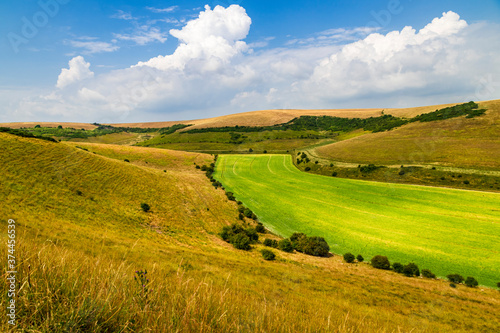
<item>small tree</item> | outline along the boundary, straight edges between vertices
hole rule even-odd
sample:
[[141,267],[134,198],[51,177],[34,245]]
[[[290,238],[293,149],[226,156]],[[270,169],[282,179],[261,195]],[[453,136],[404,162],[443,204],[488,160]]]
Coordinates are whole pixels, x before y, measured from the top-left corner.
[[343,256],[345,262],[350,263],[354,262],[355,258],[353,254],[348,252],[349,253],[345,253]]
[[397,273],[402,273],[403,271],[404,266],[400,263],[398,262],[396,262],[392,264],[393,270]]
[[358,254],[356,258],[359,263],[360,261],[360,263],[364,261],[364,259],[362,255],[360,254]]
[[436,278],[436,275],[433,273],[428,269],[424,269],[421,271],[421,275],[426,278],[432,278],[432,279]]
[[390,263],[387,257],[385,256],[380,255],[376,255],[371,259],[371,263],[373,267],[379,269],[383,269],[387,270],[390,269]]
[[283,251],[285,252],[289,252],[289,253],[293,252],[294,248],[291,241],[288,239],[284,239],[278,242],[278,248]]
[[461,283],[465,280],[464,279],[461,275],[457,274],[450,274],[448,275],[447,276],[448,280],[453,283]]
[[467,277],[464,282],[467,287],[471,287],[471,288],[479,286],[478,285],[478,281],[473,277]]
[[409,263],[403,267],[403,274],[409,277],[416,276],[420,276],[420,272],[418,267],[417,265],[413,263]]
[[230,239],[230,241],[236,249],[246,250],[250,250],[251,249],[250,244],[250,238],[246,235],[242,233],[238,233]]
[[269,247],[278,248],[278,242],[275,240],[271,240],[273,239],[266,238],[263,243],[264,245]]
[[259,222],[255,228],[255,230],[259,233],[266,233],[266,230],[262,223]]
[[150,210],[150,206],[146,203],[141,203],[141,207],[144,212],[148,212]]
[[262,249],[264,250],[261,250],[262,255],[265,260],[274,260],[276,256],[275,256],[274,252],[271,251],[266,249]]
[[244,215],[248,218],[252,218],[253,214],[253,213],[249,208],[245,208],[243,212]]

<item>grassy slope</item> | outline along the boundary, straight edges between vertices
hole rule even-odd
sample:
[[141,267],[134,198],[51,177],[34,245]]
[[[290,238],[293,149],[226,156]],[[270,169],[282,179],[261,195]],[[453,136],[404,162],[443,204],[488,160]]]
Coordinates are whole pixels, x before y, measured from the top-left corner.
[[293,166],[289,155],[270,155],[250,156],[224,155],[219,158],[215,177],[240,200],[247,203],[268,227],[284,236],[289,236],[294,232],[303,232],[309,235],[323,236],[331,246],[332,252],[340,254],[348,252],[363,254],[369,258],[378,254],[386,255],[393,261],[405,263],[413,261],[423,268],[429,268],[441,277],[457,272],[463,275],[476,277],[483,285],[494,286],[500,275],[500,225],[500,194],[358,181],[313,175],[301,172]]
[[386,164],[435,164],[477,168],[500,168],[500,100],[492,101],[479,103],[480,108],[488,108],[486,114],[480,117],[469,119],[462,117],[438,122],[414,123],[386,132],[365,135],[314,149],[315,153],[322,157],[344,162]]
[[[279,253],[277,262],[264,262],[258,251],[240,252],[222,241],[214,234],[224,225],[236,220],[236,206],[226,200],[222,190],[214,190],[202,172],[194,170],[193,163],[210,163],[210,156],[143,148],[86,144],[60,144],[0,134],[0,192],[2,229],[6,231],[6,220],[13,217],[17,223],[18,295],[17,299],[18,329],[46,332],[107,331],[290,332],[397,332],[441,332],[498,331],[497,311],[500,304],[499,292],[492,290],[469,289],[461,286],[452,290],[445,282],[404,278],[389,272],[377,271],[364,264],[343,265],[339,258],[315,258],[298,254]],[[136,269],[147,269],[151,278],[147,298],[132,278]],[[152,208],[150,213],[141,212],[140,202],[148,202]],[[6,297],[1,300],[0,315],[4,319]],[[8,331],[6,320],[1,320],[0,331]],[[0,256],[6,258],[7,247],[1,246]],[[6,232],[1,232],[0,243],[6,244]],[[6,283],[2,282],[0,291],[5,295]]]

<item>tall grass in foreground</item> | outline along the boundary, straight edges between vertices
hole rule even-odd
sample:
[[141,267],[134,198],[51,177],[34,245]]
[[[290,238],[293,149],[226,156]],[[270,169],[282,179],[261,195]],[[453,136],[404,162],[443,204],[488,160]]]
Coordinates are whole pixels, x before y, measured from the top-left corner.
[[[3,295],[0,315],[2,319],[0,326],[2,332],[26,331],[35,332],[266,332],[346,332],[387,331],[378,323],[371,323],[353,316],[339,308],[330,308],[320,300],[312,307],[302,307],[299,301],[293,305],[284,299],[271,301],[257,292],[253,295],[234,287],[229,274],[225,284],[220,285],[207,278],[192,278],[184,270],[166,271],[157,266],[149,267],[147,275],[149,279],[147,292],[133,280],[137,268],[133,264],[101,258],[88,257],[53,244],[23,243],[18,246],[18,256],[23,259],[18,265],[17,321],[14,329],[6,323],[6,284],[4,278],[1,286]],[[6,255],[6,251],[2,248],[0,256]],[[311,312],[316,307],[317,313]]]

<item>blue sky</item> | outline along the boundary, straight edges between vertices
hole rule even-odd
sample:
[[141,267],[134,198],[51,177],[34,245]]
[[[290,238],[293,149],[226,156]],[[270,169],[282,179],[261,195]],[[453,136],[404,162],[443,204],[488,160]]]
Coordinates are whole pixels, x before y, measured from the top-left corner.
[[389,0],[327,1],[121,1],[39,0],[0,3],[1,62],[0,81],[0,121],[149,121],[196,118],[269,108],[320,108],[395,107],[500,98],[500,67],[497,59],[500,16],[500,1],[487,0],[479,2],[465,1]]

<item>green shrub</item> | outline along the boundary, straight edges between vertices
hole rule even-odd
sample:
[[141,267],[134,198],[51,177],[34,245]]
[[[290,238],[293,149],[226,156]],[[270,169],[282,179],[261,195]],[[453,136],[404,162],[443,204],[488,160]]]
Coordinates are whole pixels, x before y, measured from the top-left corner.
[[359,263],[360,261],[360,263],[364,261],[364,259],[362,255],[358,254],[356,258]]
[[457,274],[450,274],[448,275],[447,276],[448,280],[453,283],[461,283],[465,280],[464,279],[461,275]]
[[124,159],[125,162],[130,162],[128,159]]
[[150,210],[150,206],[146,203],[141,203],[141,208],[144,212],[148,212]]
[[245,250],[249,250],[251,249],[250,245],[251,241],[249,237],[243,233],[239,233],[230,238],[230,243],[237,249]]
[[232,201],[236,201],[236,200],[233,193],[231,192],[226,192],[226,197],[227,195],[228,200]]
[[499,288],[500,290],[500,282],[497,282],[497,288]]
[[312,237],[308,237],[303,247],[303,252],[306,254],[314,256],[327,257],[329,253],[330,248],[326,241],[325,241],[323,237],[320,237],[314,236]]
[[473,277],[467,277],[464,282],[467,287],[471,287],[471,288],[479,286],[478,285],[478,281]]
[[278,242],[275,240],[271,240],[273,239],[266,238],[263,243],[264,245],[269,247],[278,248]]
[[81,190],[76,190],[76,194],[80,196],[84,195],[83,194]]
[[310,167],[306,167],[305,170],[307,172],[311,170],[311,168]]
[[432,279],[436,278],[436,275],[433,273],[428,269],[424,269],[421,271],[421,275],[426,278],[432,278]]
[[371,259],[371,263],[374,268],[380,269],[384,269],[386,270],[390,269],[390,263],[387,257],[385,256],[380,255],[376,255]]
[[339,174],[337,172],[333,172],[332,175],[332,177],[335,177]]
[[266,230],[262,223],[259,222],[255,228],[255,230],[259,233],[266,233]]
[[402,273],[403,271],[404,266],[400,263],[398,262],[396,262],[392,264],[392,266],[393,270],[397,273]]
[[243,212],[244,215],[248,218],[252,218],[253,214],[253,213],[249,208],[245,208]]
[[456,285],[454,283],[450,283],[449,286],[453,288],[456,288]]
[[403,170],[399,171],[398,175],[399,174],[401,176],[405,174],[405,173]]
[[292,242],[288,239],[284,239],[278,242],[278,248],[283,251],[285,252],[289,252],[289,253],[293,252],[294,248]]
[[274,252],[271,251],[266,249],[262,249],[264,250],[261,250],[262,255],[265,260],[274,260],[276,256],[275,256]]
[[420,272],[418,267],[417,265],[413,263],[409,263],[403,267],[403,274],[409,277],[416,276],[420,276]]
[[343,258],[345,262],[350,263],[354,262],[355,258],[355,256],[351,253],[348,252],[343,255]]
[[470,184],[471,183],[467,180],[466,180],[462,182],[466,185]]

